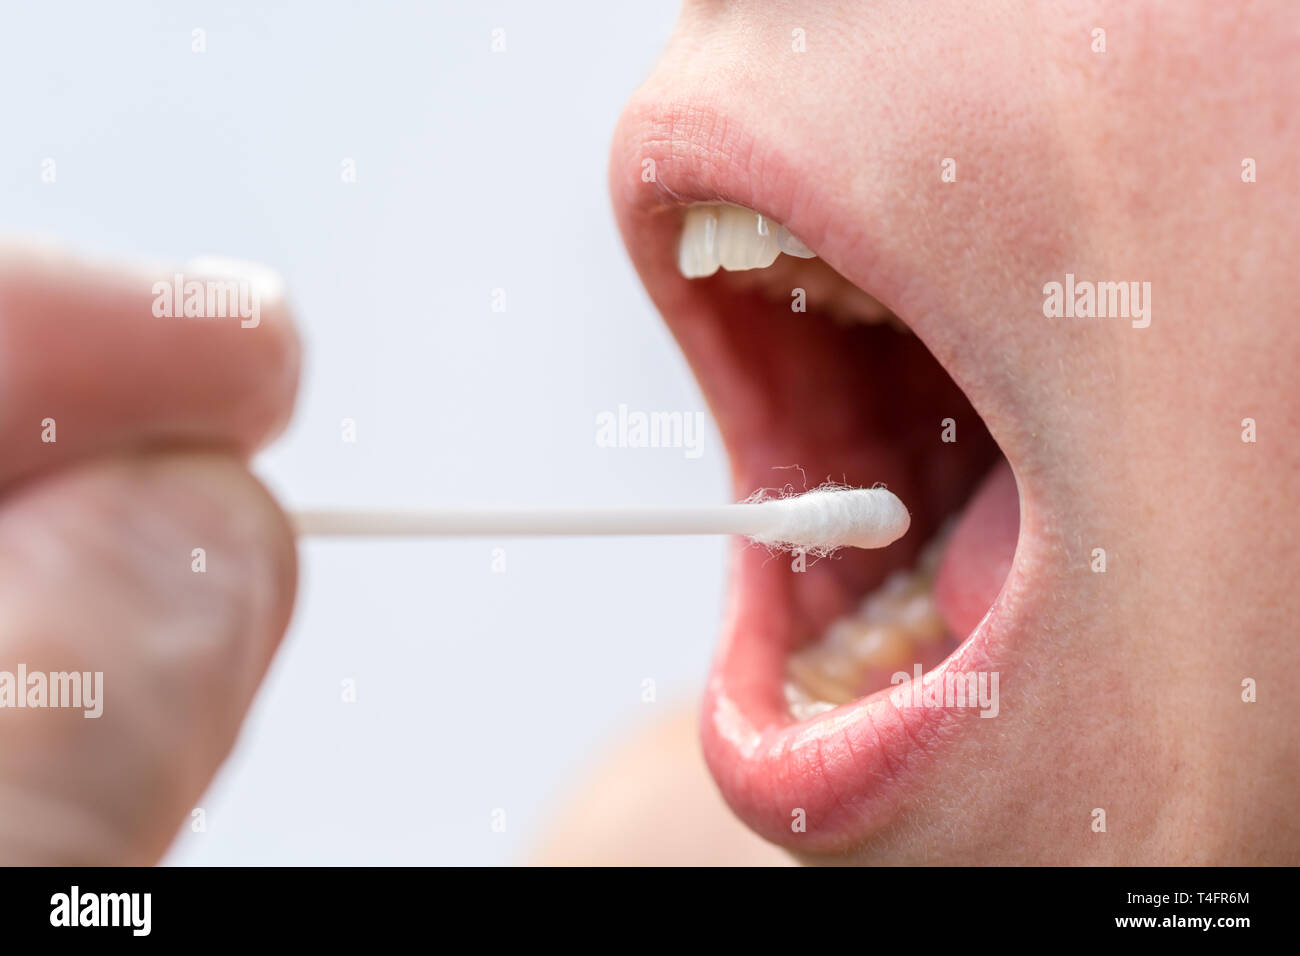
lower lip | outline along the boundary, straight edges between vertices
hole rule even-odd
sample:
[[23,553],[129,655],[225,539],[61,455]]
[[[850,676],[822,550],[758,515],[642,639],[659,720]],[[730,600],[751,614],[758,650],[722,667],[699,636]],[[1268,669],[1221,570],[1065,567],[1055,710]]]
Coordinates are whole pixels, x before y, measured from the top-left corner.
[[[704,702],[701,733],[705,757],[728,805],[757,833],[794,851],[808,854],[841,853],[881,829],[919,788],[938,756],[961,736],[980,731],[981,711],[977,706],[950,706],[950,700],[931,705],[906,685],[886,689],[802,723],[791,723],[783,695],[786,659],[794,629],[790,567],[764,550],[741,544],[735,553],[730,608]],[[1016,571],[1014,567],[1001,596],[959,648],[938,667],[924,675],[921,689],[941,688],[947,674],[981,674],[1005,686],[992,664],[991,647],[1001,643],[1007,594],[1014,590]]]

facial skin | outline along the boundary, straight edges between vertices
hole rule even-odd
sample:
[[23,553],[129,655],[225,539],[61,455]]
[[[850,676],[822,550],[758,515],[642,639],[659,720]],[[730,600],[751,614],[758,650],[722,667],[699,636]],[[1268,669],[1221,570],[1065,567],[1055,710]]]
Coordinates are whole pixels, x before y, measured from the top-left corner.
[[[982,637],[981,658],[1002,671],[1000,716],[926,739],[898,778],[840,793],[835,832],[789,832],[789,809],[747,796],[755,776],[720,755],[718,695],[705,699],[704,747],[724,796],[755,830],[808,861],[883,863],[1298,863],[1300,848],[1294,806],[1300,770],[1300,657],[1293,623],[1299,618],[1300,391],[1295,385],[1300,349],[1300,184],[1299,29],[1290,3],[1037,4],[688,2],[662,60],[628,105],[613,144],[610,176],[616,211],[635,265],[694,365],[720,423],[743,412],[707,374],[704,292],[669,269],[676,199],[735,202],[783,221],[837,270],[900,315],[963,389],[1015,470],[1021,504],[1019,547],[997,619]],[[1043,286],[1069,273],[1081,279],[1151,283],[1151,325],[1136,329],[1127,318],[1045,318]],[[955,159],[956,182],[941,181],[943,159]],[[1257,442],[1242,441],[1245,418],[1256,421]],[[1094,548],[1106,550],[1106,572],[1093,571]],[[1257,701],[1242,701],[1245,680],[1257,682]],[[657,183],[642,180],[645,159],[654,159]],[[791,51],[794,28],[806,37],[806,52]],[[1253,159],[1257,182],[1243,182],[1245,159]],[[1105,52],[1094,52],[1096,27],[1105,28]],[[1106,832],[1093,829],[1096,809],[1105,810]]]

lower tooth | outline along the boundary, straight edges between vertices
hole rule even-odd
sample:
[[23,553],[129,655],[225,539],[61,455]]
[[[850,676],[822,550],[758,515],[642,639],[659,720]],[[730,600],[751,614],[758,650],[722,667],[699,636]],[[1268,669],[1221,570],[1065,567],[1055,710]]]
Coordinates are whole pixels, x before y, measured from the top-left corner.
[[896,667],[911,663],[913,644],[913,637],[904,627],[885,625],[868,625],[862,627],[853,646],[853,652],[858,661],[873,667]]
[[936,607],[932,597],[926,593],[918,593],[906,602],[899,611],[899,623],[916,640],[928,643],[941,639],[946,634],[946,626]]
[[810,654],[801,651],[788,660],[788,673],[791,683],[811,699],[828,702],[836,705],[851,702],[854,698],[854,688],[836,679],[828,673],[826,668]]
[[919,660],[933,655],[935,645],[947,635],[947,628],[932,598],[934,577],[947,535],[945,529],[926,546],[913,569],[894,572],[862,601],[857,611],[832,623],[822,638],[788,656],[786,696],[790,715],[797,720],[806,720],[834,706],[850,702],[875,687],[863,687],[864,682],[884,671],[909,670]]
[[785,697],[788,711],[796,721],[807,721],[838,706],[828,701],[813,699],[800,688],[792,683],[787,681],[784,687]]

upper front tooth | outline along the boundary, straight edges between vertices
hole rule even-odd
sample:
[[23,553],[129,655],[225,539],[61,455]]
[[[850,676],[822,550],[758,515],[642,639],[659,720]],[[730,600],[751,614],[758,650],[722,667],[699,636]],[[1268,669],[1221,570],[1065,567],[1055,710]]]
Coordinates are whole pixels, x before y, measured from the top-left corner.
[[731,205],[712,203],[691,206],[686,209],[678,250],[679,272],[688,279],[708,277],[721,268],[731,271],[761,269],[771,265],[782,251],[799,258],[814,258],[815,254],[783,226],[749,209]]
[[733,206],[723,206],[719,214],[718,227],[718,253],[720,265],[729,271],[764,268],[772,264],[779,253],[776,235],[777,228],[762,216],[750,210]]
[[719,224],[719,207],[715,205],[698,205],[689,207],[686,211],[678,252],[679,270],[684,277],[690,279],[710,276],[718,270],[720,264],[718,240]]
[[799,258],[815,258],[815,253],[794,235],[785,226],[780,226],[777,232],[777,243],[781,252]]

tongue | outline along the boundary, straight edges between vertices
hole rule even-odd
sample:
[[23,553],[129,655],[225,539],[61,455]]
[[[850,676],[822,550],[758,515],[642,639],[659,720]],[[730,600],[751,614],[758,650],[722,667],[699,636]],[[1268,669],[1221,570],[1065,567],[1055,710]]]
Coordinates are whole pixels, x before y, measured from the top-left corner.
[[960,516],[945,551],[935,584],[935,596],[938,607],[951,635],[961,641],[976,627],[999,593],[1012,564],[1019,530],[1019,500],[1015,479],[1007,461],[1003,458],[983,481]]

